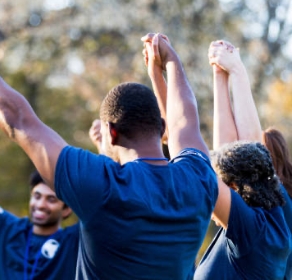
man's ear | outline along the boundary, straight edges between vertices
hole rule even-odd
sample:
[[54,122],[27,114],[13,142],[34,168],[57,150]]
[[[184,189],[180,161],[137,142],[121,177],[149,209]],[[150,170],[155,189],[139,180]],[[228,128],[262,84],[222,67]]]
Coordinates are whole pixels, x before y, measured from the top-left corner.
[[112,145],[116,145],[118,140],[118,134],[117,129],[116,129],[114,124],[109,122],[108,129],[109,127],[109,131],[111,138],[111,143]]
[[67,205],[65,205],[62,211],[62,216],[63,220],[64,220],[69,217],[72,213],[71,207],[70,209]]
[[238,189],[237,185],[233,182],[232,181],[229,185],[229,187],[235,191],[239,190]]

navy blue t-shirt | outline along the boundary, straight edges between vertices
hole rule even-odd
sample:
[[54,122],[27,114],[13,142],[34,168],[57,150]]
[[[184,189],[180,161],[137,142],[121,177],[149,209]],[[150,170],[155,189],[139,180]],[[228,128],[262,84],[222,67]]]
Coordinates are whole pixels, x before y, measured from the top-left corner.
[[231,206],[229,220],[227,230],[221,228],[210,245],[199,264],[195,273],[194,280],[212,280],[216,279],[225,280],[239,280],[243,279],[250,280],[284,280],[287,258],[291,251],[291,234],[284,217],[282,207],[276,207],[268,211],[258,207],[249,207],[240,196],[231,189]]
[[[0,208],[0,280],[21,280],[25,279],[24,274],[25,266],[27,273],[27,279],[31,279],[33,273],[33,280],[65,280],[74,279],[76,270],[77,255],[78,249],[79,228],[77,224],[60,230],[55,234],[49,238],[42,236],[35,235],[31,233],[32,225],[28,218],[19,218]],[[26,247],[28,239],[30,244],[27,257],[26,256]],[[38,260],[35,265],[36,258]]]
[[134,161],[121,165],[106,156],[94,154],[84,150],[71,147],[64,147],[57,163],[55,181],[56,193],[59,198],[69,205],[79,218],[81,226],[77,272],[76,279],[80,280],[85,279],[128,279],[183,280],[192,279],[195,259],[204,238],[218,194],[217,179],[208,159],[205,155],[198,151],[193,149],[184,150],[176,159],[164,166],[151,165],[142,161]]
[[[281,190],[283,195],[286,202],[284,206],[283,207],[284,216],[291,233],[292,233],[292,200],[288,193],[283,185],[281,185]],[[284,280],[291,280],[292,278],[292,252],[291,252],[288,258],[285,276]],[[292,236],[291,234],[291,238],[292,240]]]

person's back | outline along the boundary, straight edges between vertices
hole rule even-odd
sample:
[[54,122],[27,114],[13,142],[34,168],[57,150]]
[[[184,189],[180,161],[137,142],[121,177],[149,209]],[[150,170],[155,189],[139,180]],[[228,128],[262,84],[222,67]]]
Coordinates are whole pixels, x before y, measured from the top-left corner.
[[244,204],[246,203],[236,193],[232,193],[232,210],[230,214],[230,224],[226,230],[221,228],[205,253],[196,271],[194,280],[211,280],[215,279],[226,280],[240,279],[267,280],[282,280],[284,276],[283,271],[285,271],[287,257],[291,250],[291,242],[289,243],[290,233],[285,221],[281,207],[277,207],[272,210],[268,211],[258,208],[252,208]]
[[[71,147],[67,147],[61,152],[56,171],[56,189],[58,196],[67,201],[71,201],[71,206],[81,221],[81,248],[78,263],[78,279],[191,279],[193,275],[194,262],[208,227],[211,213],[217,197],[217,182],[214,172],[206,155],[195,149],[187,149],[181,153],[169,163],[162,157],[148,157],[136,158],[132,161],[120,164],[105,156],[97,155]],[[129,95],[127,99],[132,97],[126,91],[134,90],[136,99],[145,104],[147,99],[155,97],[152,92],[142,85],[128,83],[119,86],[125,95]],[[146,138],[147,124],[142,132]],[[129,106],[134,107],[136,103],[132,102]],[[141,115],[140,118],[147,118],[147,115]],[[154,102],[150,107],[156,107]],[[142,121],[138,125],[143,126]],[[154,125],[152,120],[149,124]]]

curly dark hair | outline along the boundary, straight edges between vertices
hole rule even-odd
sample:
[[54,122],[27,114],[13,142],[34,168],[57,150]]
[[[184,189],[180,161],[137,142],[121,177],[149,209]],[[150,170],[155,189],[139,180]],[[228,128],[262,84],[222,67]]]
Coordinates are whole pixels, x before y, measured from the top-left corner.
[[136,83],[122,83],[112,89],[107,95],[101,104],[100,115],[100,119],[113,124],[119,133],[130,139],[134,137],[140,136],[157,134],[162,135],[162,120],[156,97],[151,89],[144,85]]
[[254,207],[261,207],[265,209],[272,209],[273,207],[285,205],[285,201],[281,193],[280,188],[279,180],[275,173],[271,157],[269,152],[265,146],[257,142],[238,141],[224,145],[217,151],[213,152],[212,157],[212,161],[215,169],[219,177],[229,186],[233,183],[235,183],[237,189],[236,190],[248,205]]

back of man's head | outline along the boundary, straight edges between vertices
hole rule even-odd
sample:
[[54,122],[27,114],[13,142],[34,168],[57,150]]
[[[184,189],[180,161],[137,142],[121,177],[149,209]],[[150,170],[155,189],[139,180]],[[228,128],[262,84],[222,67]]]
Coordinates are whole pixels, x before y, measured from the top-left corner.
[[102,121],[114,124],[117,131],[129,139],[139,136],[156,134],[161,136],[162,128],[162,121],[160,112],[156,98],[152,90],[144,85],[136,83],[122,83],[112,89],[105,98],[102,103],[100,113],[100,117]]

